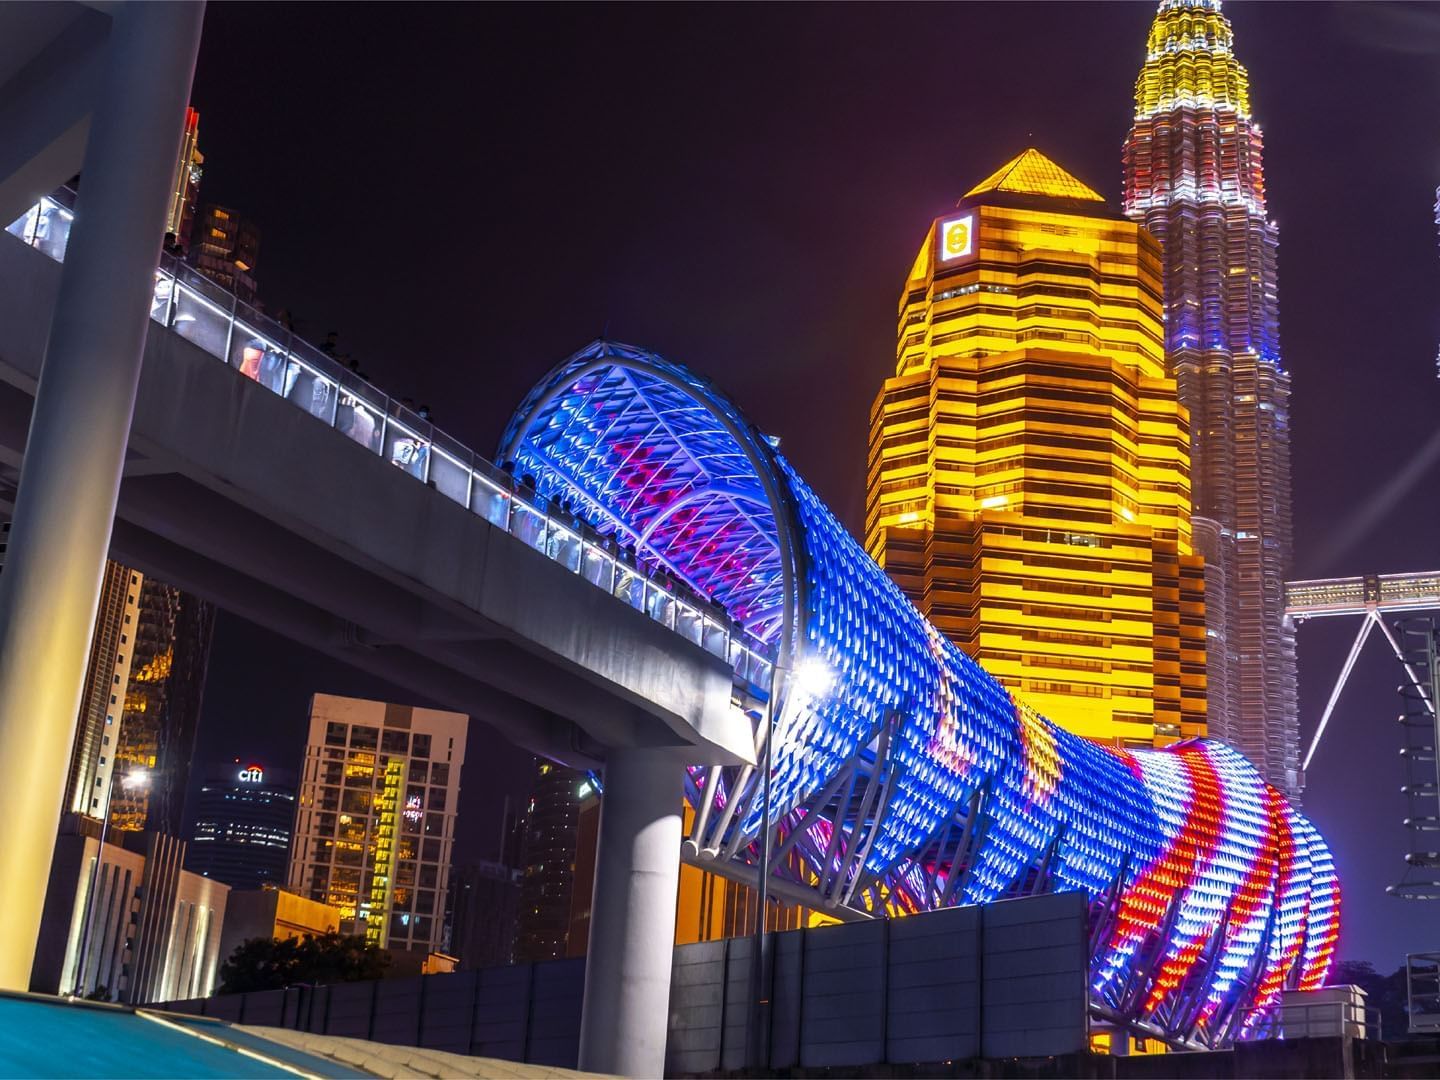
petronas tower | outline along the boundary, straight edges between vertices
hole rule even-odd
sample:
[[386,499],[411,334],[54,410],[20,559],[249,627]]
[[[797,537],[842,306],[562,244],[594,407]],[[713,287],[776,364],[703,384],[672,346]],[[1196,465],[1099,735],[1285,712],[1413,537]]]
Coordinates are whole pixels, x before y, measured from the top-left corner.
[[1145,61],[1136,84],[1134,122],[1124,147],[1124,211],[1163,243],[1167,352],[1181,399],[1191,412],[1193,527],[1196,548],[1206,557],[1207,707],[1210,735],[1229,741],[1249,757],[1272,784],[1293,796],[1300,791],[1295,641],[1284,617],[1283,584],[1291,563],[1292,533],[1289,408],[1290,378],[1281,362],[1278,330],[1277,229],[1266,213],[1262,129],[1251,113],[1247,70],[1235,57],[1232,29],[1217,0],[1162,0],[1149,32]]

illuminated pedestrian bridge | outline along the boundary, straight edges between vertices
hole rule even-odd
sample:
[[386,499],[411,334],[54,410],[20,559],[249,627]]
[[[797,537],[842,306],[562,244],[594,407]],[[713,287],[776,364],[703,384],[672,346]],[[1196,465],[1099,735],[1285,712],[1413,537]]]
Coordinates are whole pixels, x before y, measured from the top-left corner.
[[[601,341],[554,368],[519,406],[492,464],[186,267],[167,259],[156,276],[152,318],[247,379],[546,556],[565,571],[644,613],[734,671],[734,700],[752,716],[756,762],[689,769],[685,790],[694,814],[684,846],[688,860],[741,881],[757,881],[766,821],[773,841],[770,889],[785,899],[851,919],[895,915],[1046,891],[1083,891],[1091,899],[1091,999],[1095,1014],[1186,1044],[1220,1044],[1260,1028],[1283,986],[1320,986],[1331,962],[1338,924],[1338,887],[1330,854],[1316,831],[1235,752],[1217,742],[1193,741],[1154,751],[1115,751],[1075,737],[1027,709],[927,622],[841,525],[767,438],[708,380],[651,352]],[[70,218],[64,202],[46,199],[7,231],[53,258],[63,259]]]
[[[755,690],[768,705],[757,710],[757,761],[773,722],[769,800],[777,891],[788,899],[841,914],[901,914],[1034,892],[1081,890],[1092,898],[1092,1004],[1103,1017],[1154,1029],[1173,1041],[1217,1044],[1256,1028],[1283,986],[1317,987],[1329,968],[1338,926],[1338,886],[1329,853],[1315,829],[1236,752],[1217,742],[1193,741],[1156,751],[1118,751],[1073,736],[1014,701],[1003,687],[931,626],[840,524],[766,437],[709,381],[650,352],[599,341],[553,370],[522,403],[502,440],[501,455],[536,480],[539,490],[742,620],[774,654],[773,682]],[[755,880],[766,787],[753,767],[691,770],[687,793],[696,815],[686,844],[690,860],[743,880]]]

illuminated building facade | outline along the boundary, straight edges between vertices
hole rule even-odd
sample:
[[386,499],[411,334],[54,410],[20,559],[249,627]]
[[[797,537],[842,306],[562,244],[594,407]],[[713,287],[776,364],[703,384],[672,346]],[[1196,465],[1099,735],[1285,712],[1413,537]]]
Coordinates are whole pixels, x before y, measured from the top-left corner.
[[[535,477],[540,498],[567,499],[589,526],[635,544],[639,556],[745,620],[751,644],[767,661],[758,671],[736,652],[736,700],[754,716],[757,749],[773,729],[768,784],[747,765],[687,770],[686,794],[694,811],[682,848],[688,861],[738,880],[758,881],[761,829],[774,829],[771,894],[820,909],[895,915],[1050,891],[1083,891],[1091,902],[1090,1008],[1101,1020],[1186,1045],[1226,1045],[1267,1023],[1285,985],[1321,986],[1334,956],[1340,892],[1331,857],[1316,829],[1229,745],[1202,739],[1131,751],[1080,738],[1024,706],[928,620],[835,518],[776,448],[710,379],[644,350],[599,340],[559,365],[532,390],[511,420],[496,455]],[[635,576],[603,577],[596,584],[625,594]],[[768,702],[756,708],[758,684],[769,688]]]
[[256,226],[233,210],[217,205],[207,205],[200,216],[194,244],[189,249],[189,260],[199,272],[213,280],[245,302],[254,304],[257,292],[255,276],[261,234]]
[[866,540],[871,555],[897,581],[925,617],[1027,703],[1072,732],[1120,746],[1161,745],[1205,732],[1204,567],[1191,546],[1188,420],[1165,369],[1160,249],[1144,229],[1108,210],[1101,196],[1031,148],[970,190],[953,211],[933,220],[900,300],[896,371],[880,392],[871,413]]
[[427,953],[441,949],[461,767],[464,759],[468,718],[462,714],[323,694],[314,695],[288,875],[289,890],[342,910],[341,933],[362,934],[372,943],[389,950]]
[[110,827],[128,831],[156,829],[174,836],[181,835],[183,813],[209,655],[214,615],[213,606],[164,582],[131,571],[131,580],[140,579],[138,603],[127,607],[120,635],[120,655],[129,662],[128,678],[114,685],[125,685],[123,711],[115,741],[114,761],[121,771],[144,770],[150,775],[150,784],[127,791],[117,786],[111,804]]
[[106,564],[72,749],[64,804],[65,810],[97,819],[105,814],[110,788],[115,775],[116,758],[133,654],[130,646],[144,580],[143,575],[112,560]]
[[166,217],[166,232],[174,236],[182,249],[189,249],[197,208],[198,192],[203,173],[204,158],[198,147],[199,112],[192,107],[187,109],[182,141],[171,190]]
[[107,1000],[138,1004],[209,995],[213,991],[222,957],[220,949],[230,887],[183,869],[185,841],[158,833],[131,838],[128,844],[100,843],[78,817],[67,815],[56,843],[31,983],[33,992],[92,994],[103,988]]
[[240,889],[254,889],[286,882],[291,833],[295,818],[296,800],[294,787],[260,764],[236,762],[227,774],[205,780],[198,797],[196,819],[186,861],[187,869]]
[[1207,560],[1208,714],[1210,732],[1240,749],[1270,782],[1295,797],[1301,789],[1294,630],[1284,620],[1283,582],[1292,554],[1289,376],[1281,364],[1278,327],[1277,271],[1278,230],[1266,213],[1262,131],[1250,112],[1248,73],[1235,57],[1232,29],[1217,0],[1163,0],[1151,26],[1144,65],[1136,84],[1134,122],[1124,147],[1124,211],[1163,244],[1167,352],[1181,401],[1190,410],[1196,547]]

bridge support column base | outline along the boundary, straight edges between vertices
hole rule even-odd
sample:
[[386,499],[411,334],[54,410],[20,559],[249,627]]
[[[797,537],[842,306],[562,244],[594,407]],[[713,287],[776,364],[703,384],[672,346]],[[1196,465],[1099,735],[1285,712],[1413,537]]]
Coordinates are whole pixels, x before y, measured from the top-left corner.
[[[6,825],[0,867],[0,989],[27,990],[67,778],[67,770],[138,383],[166,214],[201,29],[203,3],[115,4],[104,70],[90,125],[80,194],[33,409],[0,591],[0,818]],[[85,776],[79,803],[88,812],[108,805],[108,792]],[[117,721],[125,688],[115,689]]]
[[612,752],[606,761],[584,993],[579,1059],[581,1070],[637,1077],[660,1077],[664,1067],[681,839],[682,766],[672,752],[630,749]]

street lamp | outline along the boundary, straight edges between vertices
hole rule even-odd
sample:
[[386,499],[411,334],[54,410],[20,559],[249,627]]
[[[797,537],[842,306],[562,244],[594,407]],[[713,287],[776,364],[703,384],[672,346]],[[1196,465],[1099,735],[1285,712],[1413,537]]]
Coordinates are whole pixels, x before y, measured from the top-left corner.
[[94,912],[98,899],[98,884],[114,789],[117,780],[126,791],[142,791],[149,787],[151,777],[147,769],[135,768],[124,774],[112,773],[101,815],[102,822],[95,862],[92,871],[88,898],[82,920],[82,930],[78,953],[73,996],[83,996],[87,948]]

